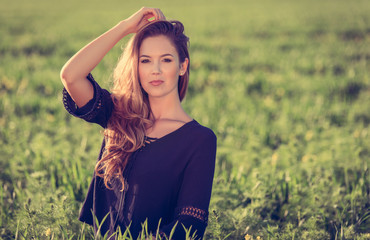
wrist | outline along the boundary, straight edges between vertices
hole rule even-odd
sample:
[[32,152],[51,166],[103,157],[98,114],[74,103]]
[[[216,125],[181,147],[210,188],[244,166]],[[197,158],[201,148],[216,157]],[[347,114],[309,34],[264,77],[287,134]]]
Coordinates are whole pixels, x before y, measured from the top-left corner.
[[116,26],[119,30],[121,33],[122,38],[129,34],[134,33],[134,32],[130,27],[126,20],[123,20],[119,22]]

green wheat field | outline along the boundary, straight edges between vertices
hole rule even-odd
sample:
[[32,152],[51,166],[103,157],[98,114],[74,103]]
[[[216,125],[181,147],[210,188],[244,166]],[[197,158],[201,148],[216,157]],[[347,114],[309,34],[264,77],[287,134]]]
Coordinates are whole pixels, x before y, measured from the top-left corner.
[[[370,2],[366,0],[285,0],[279,1],[267,0],[141,1],[92,1],[0,0],[0,239],[95,239],[92,228],[79,222],[77,216],[92,176],[102,137],[102,128],[71,117],[63,108],[59,72],[66,61],[83,46],[143,6],[160,7],[168,19],[182,20],[190,40],[191,68],[189,92],[183,104],[187,112],[200,123],[213,129],[218,138],[218,145],[213,192],[210,207],[209,223],[205,236],[206,240],[307,239],[370,239],[370,78]],[[111,87],[111,73],[127,38],[113,48],[92,73],[102,87]]]

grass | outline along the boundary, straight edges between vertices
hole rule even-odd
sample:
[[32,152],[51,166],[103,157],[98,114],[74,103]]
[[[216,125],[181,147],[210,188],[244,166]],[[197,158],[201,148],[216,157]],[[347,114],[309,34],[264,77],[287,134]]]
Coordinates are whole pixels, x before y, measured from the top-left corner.
[[[210,217],[205,239],[302,239],[370,239],[370,192],[369,159],[370,85],[369,81],[370,37],[370,6],[366,0],[352,1],[268,1],[190,1],[179,3],[169,1],[151,2],[90,1],[88,5],[70,1],[56,2],[40,0],[31,2],[3,0],[0,4],[0,205],[0,237],[4,239],[89,239],[94,235],[91,228],[78,222],[78,212],[89,185],[102,136],[99,127],[85,123],[68,115],[62,105],[59,72],[64,63],[80,48],[97,36],[144,5],[155,5],[161,8],[168,18],[183,21],[191,41],[191,77],[188,95],[184,103],[186,111],[201,123],[213,129],[218,137],[217,164],[210,210]],[[110,73],[121,51],[119,44],[104,59],[92,73],[104,88],[110,86]]]

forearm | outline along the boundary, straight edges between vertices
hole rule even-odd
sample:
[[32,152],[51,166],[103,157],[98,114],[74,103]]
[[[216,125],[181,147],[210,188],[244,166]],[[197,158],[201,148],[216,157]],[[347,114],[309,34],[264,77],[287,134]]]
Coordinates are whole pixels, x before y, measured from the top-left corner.
[[102,59],[113,47],[116,44],[125,36],[130,33],[130,31],[125,21],[121,21],[121,22],[88,44],[79,51],[66,63],[62,69],[61,74],[62,81],[69,83],[71,83],[79,79],[84,79],[98,64]]

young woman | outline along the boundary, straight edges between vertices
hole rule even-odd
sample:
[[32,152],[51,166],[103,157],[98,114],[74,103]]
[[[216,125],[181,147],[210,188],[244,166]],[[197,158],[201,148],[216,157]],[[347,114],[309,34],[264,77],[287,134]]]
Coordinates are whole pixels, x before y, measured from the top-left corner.
[[[191,235],[195,234],[197,239],[202,238],[207,224],[208,210],[211,193],[215,163],[216,147],[216,137],[210,129],[202,126],[184,111],[180,102],[185,97],[189,76],[188,38],[184,34],[183,25],[177,21],[166,21],[164,15],[159,9],[143,8],[130,17],[124,20],[80,50],[66,63],[61,72],[61,79],[65,87],[63,94],[64,105],[68,112],[89,122],[97,123],[104,128],[104,138],[92,181],[80,213],[80,220],[94,226],[95,230],[99,228],[96,224],[95,217],[102,225],[100,231],[102,235],[113,235],[119,227],[123,233],[128,227],[134,239],[138,238],[144,222],[149,232],[168,237],[173,227],[175,231],[172,239],[185,239],[185,228],[190,230]],[[130,33],[134,33],[114,71],[114,85],[110,93],[99,86],[90,73],[112,47],[121,39]]]

